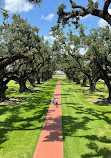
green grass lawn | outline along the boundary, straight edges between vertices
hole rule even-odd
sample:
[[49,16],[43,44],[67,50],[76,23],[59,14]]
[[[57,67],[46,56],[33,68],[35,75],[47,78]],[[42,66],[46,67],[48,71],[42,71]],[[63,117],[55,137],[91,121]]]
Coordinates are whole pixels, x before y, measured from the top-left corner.
[[[82,93],[82,90],[87,90],[88,87],[84,88],[71,82],[68,82],[65,78],[61,79],[62,105],[62,110],[63,132],[64,158],[111,158],[111,106],[102,105],[95,103],[90,102],[92,101],[87,101],[87,98],[104,98],[108,96],[107,89],[105,85],[98,82],[97,89],[104,92],[86,93]],[[13,93],[14,91],[18,91],[18,84],[12,81],[8,84],[9,88],[6,93],[8,97],[13,97],[25,99],[27,101],[14,105],[0,105],[0,158],[32,158],[44,121],[46,116],[55,87],[57,82],[57,78],[53,79],[40,85],[33,89],[38,91],[35,93]]]
[[26,101],[15,105],[0,105],[0,158],[32,158],[33,156],[36,145],[46,116],[51,100],[52,96],[54,92],[57,81],[57,79],[56,78],[49,81],[39,85],[37,88],[33,88],[38,91],[35,93],[11,93],[14,91],[18,91],[18,85],[17,83],[16,85],[14,81],[12,81],[8,84],[9,88],[7,91],[7,96],[10,97],[14,97],[19,98],[26,99]]
[[97,88],[98,90],[102,90],[105,92],[95,93],[82,93],[82,90],[87,90],[88,88],[89,87],[84,88],[71,82],[69,82],[62,78],[61,83],[62,111],[63,133],[63,137],[64,143],[63,141],[64,153],[64,158],[111,158],[111,106],[103,105],[89,101],[85,100],[88,98],[103,98],[108,97],[106,85],[105,87],[103,83],[103,85],[99,83],[97,84]]

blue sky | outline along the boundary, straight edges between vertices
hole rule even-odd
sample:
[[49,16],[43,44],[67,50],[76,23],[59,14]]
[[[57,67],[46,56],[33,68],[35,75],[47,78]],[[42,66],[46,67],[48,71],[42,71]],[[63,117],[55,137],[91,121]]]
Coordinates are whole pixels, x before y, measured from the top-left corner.
[[[10,10],[10,14],[15,13],[20,14],[22,18],[26,19],[27,17],[28,22],[31,23],[32,26],[36,26],[41,29],[40,30],[39,34],[40,36],[44,36],[44,39],[49,39],[49,41],[52,41],[54,39],[49,36],[51,27],[55,25],[56,25],[57,19],[56,10],[57,12],[58,6],[62,3],[63,3],[67,5],[67,10],[71,11],[70,10],[70,5],[69,0],[43,0],[43,1],[40,7],[39,6],[35,6],[30,3],[29,3],[25,0],[5,0],[3,3],[3,7],[9,10]],[[95,28],[99,26],[103,26],[104,27],[107,23],[103,20],[97,17],[96,17],[89,15],[80,20],[81,23],[88,28],[86,32],[88,33],[88,32],[91,28]],[[87,4],[87,0],[75,0],[76,3],[82,5],[86,6]],[[100,8],[104,7],[103,6],[104,0],[98,0]],[[109,12],[111,13],[111,5],[110,8]],[[67,31],[67,27],[65,30]],[[74,27],[73,25],[72,28]],[[96,0],[92,0],[94,1]]]

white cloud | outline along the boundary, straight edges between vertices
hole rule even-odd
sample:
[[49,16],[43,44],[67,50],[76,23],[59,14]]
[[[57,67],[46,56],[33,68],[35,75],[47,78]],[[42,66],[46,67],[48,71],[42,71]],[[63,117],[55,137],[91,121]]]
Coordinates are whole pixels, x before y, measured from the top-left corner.
[[75,48],[74,47],[74,45],[70,45],[71,49]]
[[45,40],[50,40],[51,39],[50,36],[44,36],[44,40],[47,41]]
[[49,15],[45,17],[43,14],[41,17],[41,21],[43,19],[47,21],[52,21],[52,19],[53,19],[55,15],[53,14],[49,14]]
[[80,17],[80,20],[84,20],[89,18],[90,17],[92,16],[89,14],[83,17]]
[[82,48],[79,49],[80,54],[85,54],[87,50],[88,49]]
[[53,43],[53,42],[56,38],[53,37],[49,35],[50,36],[44,36],[44,41],[48,40],[49,42]]
[[[99,27],[104,27],[108,25],[109,25],[104,19],[100,19],[98,22]],[[108,11],[111,16],[111,9],[108,10]]]
[[52,42],[56,39],[54,37],[50,36],[44,36],[44,40],[46,41],[47,40],[51,40]]
[[108,25],[108,24],[104,19],[100,19],[98,23],[99,27],[104,27]]
[[24,12],[22,11],[27,12],[32,9],[33,9],[33,5],[28,2],[25,1],[27,0],[5,0],[5,9],[6,9],[11,12],[13,13],[18,12]]
[[111,9],[108,9],[109,14],[111,15]]

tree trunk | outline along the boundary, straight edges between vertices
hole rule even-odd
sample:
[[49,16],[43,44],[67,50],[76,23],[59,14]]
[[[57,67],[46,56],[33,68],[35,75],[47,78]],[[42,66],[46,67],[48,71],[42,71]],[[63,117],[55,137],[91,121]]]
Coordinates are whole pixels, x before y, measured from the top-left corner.
[[111,86],[110,81],[105,75],[105,80],[104,78],[105,83],[107,86],[109,93],[109,97],[107,98],[110,102],[111,100]]
[[41,74],[41,79],[43,83],[44,81],[44,76],[42,72]]
[[111,85],[109,80],[104,80],[106,85],[107,85],[109,95],[107,99],[108,100],[111,102]]
[[107,98],[111,103],[111,85],[110,80],[111,82],[110,78],[106,72],[106,70],[105,72],[102,68],[101,70],[101,74],[102,78],[107,86],[109,93],[109,97]]
[[81,83],[81,87],[86,87],[86,83],[87,79],[85,76],[83,79],[82,85]]
[[76,84],[80,84],[80,79],[78,77],[76,80]]
[[103,19],[107,21],[109,24],[110,26],[111,24],[111,15],[108,13],[107,13],[103,15]]
[[19,82],[18,80],[19,86],[19,91],[20,93],[25,92],[29,92],[30,91],[26,86],[26,80],[23,78],[19,78]]
[[71,81],[72,79],[71,75],[67,74],[66,75],[67,79]]
[[40,84],[40,77],[38,77],[37,80],[37,84]]
[[69,76],[66,72],[66,77],[69,81]]
[[6,93],[5,95],[6,89],[8,88],[5,83],[4,85],[4,82],[0,82],[0,102],[4,101],[6,98]]
[[90,88],[88,89],[92,92],[94,92],[96,88],[95,89],[96,83],[94,80],[89,79]]
[[72,78],[73,83],[74,82],[76,82],[76,79],[74,75]]
[[29,80],[31,86],[34,87],[35,87],[35,80],[36,79],[32,78],[27,79]]
[[111,103],[111,90],[109,90],[109,95],[108,99]]

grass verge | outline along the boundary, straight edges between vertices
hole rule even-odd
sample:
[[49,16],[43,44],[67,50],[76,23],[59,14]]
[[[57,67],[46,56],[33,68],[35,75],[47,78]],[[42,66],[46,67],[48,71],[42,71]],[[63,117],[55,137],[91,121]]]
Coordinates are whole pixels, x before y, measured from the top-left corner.
[[12,93],[12,91],[17,91],[19,86],[12,81],[9,84],[9,88],[7,92],[7,96],[9,97],[13,97],[25,99],[27,101],[14,105],[0,105],[0,158],[32,158],[33,156],[36,145],[46,116],[51,100],[52,96],[54,92],[57,81],[57,79],[53,79],[40,85],[36,88],[33,89],[38,91],[35,93],[20,93],[22,94],[16,93]]
[[[61,89],[62,109],[62,113],[63,133],[63,137],[64,143],[63,141],[64,153],[64,158],[111,158],[111,106],[101,105],[100,104],[87,101],[86,98],[96,98],[101,98],[107,97],[106,91],[108,91],[105,89],[105,92],[97,93],[82,93],[82,90],[86,90],[89,88],[84,88],[71,82],[67,81],[63,78],[61,81]],[[99,90],[100,87],[102,91],[105,88],[102,88],[99,83],[97,86]]]

